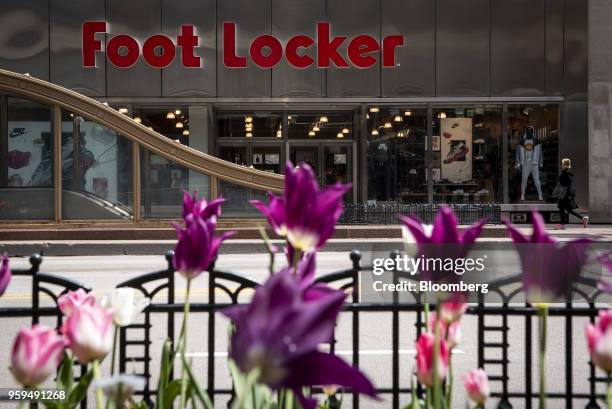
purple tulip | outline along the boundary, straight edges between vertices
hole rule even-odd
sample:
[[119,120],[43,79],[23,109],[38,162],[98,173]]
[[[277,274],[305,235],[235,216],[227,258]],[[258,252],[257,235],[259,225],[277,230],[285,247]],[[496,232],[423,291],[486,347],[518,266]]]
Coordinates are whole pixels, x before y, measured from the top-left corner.
[[562,246],[552,237],[545,232],[545,224],[541,215],[533,210],[532,217],[533,232],[531,236],[524,235],[513,225],[508,221],[504,221],[521,259],[523,285],[528,301],[535,303],[551,303],[561,296],[567,294],[573,284],[578,278],[583,267],[587,260],[587,248],[591,241],[585,238],[573,240]]
[[183,202],[183,219],[186,221],[190,219],[189,215],[191,215],[216,222],[216,218],[221,215],[221,205],[226,199],[220,198],[208,202],[203,198],[198,200],[198,195],[197,191],[191,196],[188,191],[184,191]]
[[191,196],[185,191],[183,199],[184,226],[176,225],[178,240],[174,253],[173,262],[175,269],[188,279],[191,279],[206,271],[216,257],[220,244],[235,232],[228,232],[220,236],[215,235],[217,218],[221,213],[221,205],[225,199],[218,199],[208,202],[204,199],[197,199],[197,193]]
[[4,255],[1,262],[0,267],[0,297],[4,294],[11,280],[12,275],[10,269],[9,264],[9,260],[8,256]]
[[[465,258],[482,230],[487,219],[481,220],[468,228],[463,232],[459,230],[457,218],[451,208],[443,205],[436,215],[433,227],[430,232],[426,231],[425,227],[419,219],[413,216],[399,216],[400,221],[413,237],[417,245],[419,255],[423,255],[427,259],[458,259]],[[439,283],[457,283],[461,277],[452,271],[430,271],[425,267],[420,273],[424,280],[429,280]],[[453,294],[453,300],[458,301],[459,294]]]
[[[607,252],[598,257],[599,262],[604,266],[608,273],[612,273],[612,252]],[[602,278],[598,285],[598,289],[607,294],[612,294],[612,281],[606,280]]]
[[185,227],[177,226],[178,240],[174,251],[173,262],[175,269],[187,279],[192,279],[206,271],[215,258],[221,243],[233,234],[233,232],[227,232],[220,236],[215,236],[215,223],[199,218],[194,218],[191,222],[187,223]]
[[337,222],[343,211],[343,195],[351,188],[350,184],[344,185],[340,183],[322,190],[320,189],[313,171],[309,165],[303,164],[294,168],[291,162],[287,162],[285,174],[285,186],[282,199],[270,194],[268,206],[259,201],[250,202],[267,217],[270,224],[278,235],[286,237],[290,245],[295,249],[305,253],[316,251],[332,236]]
[[222,311],[235,323],[235,331],[231,339],[230,357],[234,360],[244,374],[256,369],[260,370],[259,382],[264,383],[274,390],[285,389],[292,390],[300,400],[304,409],[312,409],[316,407],[316,401],[303,396],[302,388],[307,386],[322,385],[338,385],[348,387],[357,392],[375,396],[375,391],[370,381],[360,372],[336,356],[318,351],[318,346],[331,340],[336,320],[345,299],[345,293],[338,291],[331,291],[313,301],[305,300],[303,284],[298,276],[289,269],[285,269],[268,279],[266,283],[258,287],[250,304],[242,307],[233,307]]

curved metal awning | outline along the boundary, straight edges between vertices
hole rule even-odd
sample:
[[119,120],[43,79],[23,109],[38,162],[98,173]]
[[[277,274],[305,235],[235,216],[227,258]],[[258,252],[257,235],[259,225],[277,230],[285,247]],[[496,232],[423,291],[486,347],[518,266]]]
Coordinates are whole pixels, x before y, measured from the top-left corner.
[[28,76],[0,69],[0,90],[23,96],[52,105],[58,105],[67,110],[111,129],[124,137],[137,143],[144,148],[192,170],[238,185],[259,190],[278,192],[283,189],[283,176],[269,173],[231,163],[183,145],[168,138],[134,121],[129,117],[100,102],[55,84]]

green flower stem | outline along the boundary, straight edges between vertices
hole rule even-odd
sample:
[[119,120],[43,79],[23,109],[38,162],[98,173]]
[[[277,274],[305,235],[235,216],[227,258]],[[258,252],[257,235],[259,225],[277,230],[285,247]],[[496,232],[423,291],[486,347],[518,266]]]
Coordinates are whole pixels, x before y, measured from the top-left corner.
[[547,338],[547,328],[548,306],[547,304],[539,304],[536,306],[539,317],[539,334],[540,338],[539,341],[540,351],[539,357],[540,375],[540,386],[539,409],[546,409],[546,382],[545,375],[546,373],[545,362]]
[[232,405],[232,409],[245,409],[245,405],[249,396],[254,389],[256,384],[260,378],[261,372],[258,367],[247,374],[246,383],[243,389],[244,393],[240,394],[237,398]]
[[[191,283],[191,279],[188,279],[187,281],[185,302],[184,305],[184,312],[182,330],[183,328],[181,341],[179,346],[180,352],[183,356],[186,352],[187,346],[187,330],[188,326],[189,306]],[[183,359],[183,363],[181,373],[181,385],[180,404],[179,408],[184,409],[186,404],[187,382],[186,370],[185,366],[186,364]]]
[[426,389],[426,409],[429,409],[431,406],[432,402],[432,392],[433,394],[432,387],[431,389],[430,387]]
[[[434,327],[434,342],[433,365],[433,409],[440,409],[441,391],[441,386],[439,377],[438,368],[440,356],[440,336],[439,325],[436,324]],[[440,303],[438,302],[436,306],[437,313],[437,317],[441,316],[440,315]]]
[[448,382],[447,386],[446,403],[446,407],[448,408],[452,408],[452,401],[453,387],[454,379],[452,365],[452,348],[449,352],[448,373]]
[[607,389],[606,404],[608,409],[612,409],[612,384],[610,376],[610,374],[608,374],[607,385]]
[[274,274],[275,255],[274,251],[273,246],[270,241],[270,239],[264,227],[260,226],[259,228],[260,234],[264,242],[264,244],[268,253],[270,258],[269,265],[269,274],[272,275]]
[[116,354],[118,337],[118,332],[119,328],[116,324],[114,328],[113,343],[113,348],[111,358],[111,362],[110,375],[112,376],[114,375],[116,358]]
[[297,270],[297,267],[301,258],[302,253],[301,250],[295,249],[294,248],[294,252],[293,263],[292,264],[295,270]]
[[[104,401],[103,392],[100,386],[98,384],[95,389],[95,393],[96,405],[98,409],[104,408]],[[100,381],[101,377],[100,366],[99,362],[97,359],[92,362],[93,379],[96,381]]]

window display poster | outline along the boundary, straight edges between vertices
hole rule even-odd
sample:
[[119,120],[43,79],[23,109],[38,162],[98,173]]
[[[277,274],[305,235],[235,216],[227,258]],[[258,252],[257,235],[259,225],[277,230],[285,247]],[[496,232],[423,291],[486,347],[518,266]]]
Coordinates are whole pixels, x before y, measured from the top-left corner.
[[435,151],[440,151],[440,137],[439,135],[435,135],[433,136],[432,137],[432,150]]
[[333,157],[333,163],[336,164],[346,164],[346,154],[334,154]]
[[440,119],[441,136],[440,140],[442,165],[441,166],[441,178],[456,183],[466,182],[472,179],[472,118],[444,118]]
[[265,164],[278,165],[280,162],[279,154],[273,154],[269,153],[265,155],[265,159],[264,160]]

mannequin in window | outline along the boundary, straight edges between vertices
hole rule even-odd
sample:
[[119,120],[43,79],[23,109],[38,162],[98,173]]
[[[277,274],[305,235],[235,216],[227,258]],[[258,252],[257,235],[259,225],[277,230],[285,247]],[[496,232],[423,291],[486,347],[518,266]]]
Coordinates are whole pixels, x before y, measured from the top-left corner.
[[525,201],[525,193],[528,181],[529,175],[531,175],[533,179],[538,195],[538,200],[542,201],[543,199],[540,179],[539,178],[539,170],[543,165],[542,147],[535,139],[535,130],[533,126],[528,126],[525,130],[522,141],[519,147],[519,160],[516,166],[521,168],[522,173],[521,186],[521,201]]

